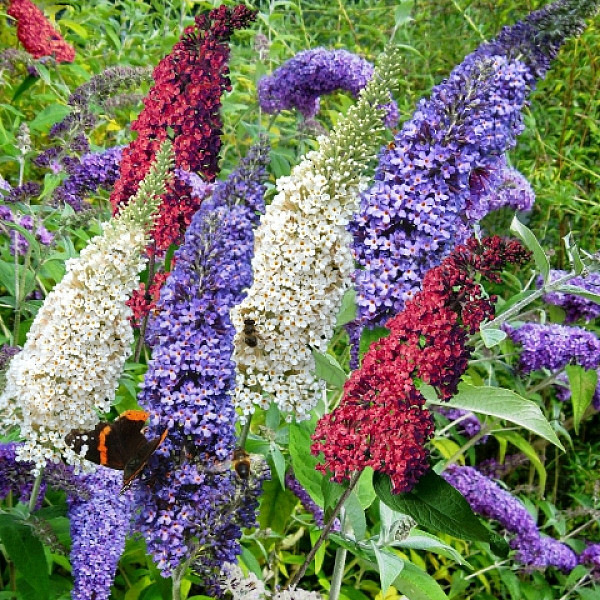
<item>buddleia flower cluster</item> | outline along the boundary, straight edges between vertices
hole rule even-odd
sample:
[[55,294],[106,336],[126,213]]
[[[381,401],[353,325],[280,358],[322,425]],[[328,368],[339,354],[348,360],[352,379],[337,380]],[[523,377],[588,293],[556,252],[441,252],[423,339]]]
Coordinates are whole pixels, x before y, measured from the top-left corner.
[[452,465],[441,475],[462,494],[476,513],[498,521],[512,537],[510,544],[517,552],[517,560],[528,567],[541,568],[552,566],[567,572],[572,570],[578,563],[577,556],[570,547],[552,538],[542,537],[534,519],[523,504],[509,492],[490,479],[473,468]]
[[[201,175],[208,181],[212,181],[218,172],[218,160],[222,122],[219,112],[223,92],[231,89],[228,75],[229,41],[235,30],[243,28],[255,18],[255,13],[242,5],[232,8],[223,6],[196,17],[195,25],[186,28],[180,40],[169,55],[159,62],[153,73],[154,84],[144,100],[144,108],[131,128],[138,136],[124,149],[120,169],[120,176],[111,195],[111,201],[115,214],[136,190],[139,182],[147,171],[161,142],[169,138],[173,143],[176,167]],[[200,203],[188,184],[176,177],[169,185],[163,199],[152,237],[159,252],[166,250],[171,244],[180,242],[182,234],[188,226]]]
[[[373,76],[374,68],[370,62],[359,56],[344,49],[330,50],[323,48],[316,48],[300,52],[279,67],[271,74],[262,78],[258,84],[258,101],[263,111],[272,114],[287,109],[296,108],[308,121],[318,113],[320,105],[320,96],[339,90],[346,90],[356,97]],[[387,108],[386,125],[390,127],[396,125],[398,118],[398,107],[392,99]]]
[[175,266],[164,286],[147,328],[147,341],[153,353],[139,398],[139,404],[149,412],[152,433],[168,430],[166,440],[153,458],[152,476],[137,483],[137,502],[142,507],[137,526],[146,539],[148,549],[164,577],[170,575],[182,562],[193,560],[209,588],[224,562],[232,562],[240,551],[241,526],[252,526],[261,483],[253,480],[242,483],[229,463],[234,451],[236,414],[231,395],[235,380],[234,364],[231,359],[234,331],[229,316],[230,308],[240,301],[252,280],[250,261],[253,252],[254,228],[264,207],[264,198],[268,153],[264,143],[254,148],[226,180],[215,185],[212,194],[204,199],[185,235],[185,241],[175,254]]
[[597,369],[600,365],[600,340],[592,331],[579,327],[557,324],[526,323],[517,329],[507,325],[504,327],[512,340],[521,345],[519,367],[525,373],[544,368],[556,371],[562,369],[569,364],[576,364],[588,369]]
[[120,495],[122,476],[120,472],[100,466],[96,472],[80,476],[79,484],[87,493],[71,493],[67,495],[68,514],[72,544],[70,556],[74,586],[72,592],[72,600],[109,600],[117,565],[125,546],[125,540],[131,529],[131,521],[134,508],[131,491]]
[[266,407],[273,399],[288,418],[305,419],[320,395],[321,385],[312,374],[315,365],[311,350],[324,352],[333,334],[336,316],[344,293],[350,285],[349,276],[353,267],[346,227],[350,216],[357,206],[358,195],[364,184],[363,175],[374,154],[377,142],[384,129],[382,119],[384,112],[382,105],[389,101],[389,89],[399,77],[398,51],[391,51],[359,96],[359,100],[337,124],[329,138],[320,138],[320,149],[307,154],[288,176],[277,180],[277,193],[262,219],[256,234],[255,253],[253,261],[254,281],[244,301],[232,311],[232,319],[237,331],[234,356],[238,371],[235,400],[245,419],[257,406]]
[[[353,253],[358,265],[354,275],[357,292],[358,320],[350,330],[355,342],[362,327],[381,325],[415,295],[426,272],[466,238],[474,225],[496,202],[517,203],[512,192],[523,186],[523,178],[507,169],[504,153],[515,145],[515,138],[523,129],[521,112],[537,79],[544,76],[560,46],[568,36],[579,33],[585,25],[584,19],[596,11],[597,2],[585,0],[559,0],[510,28],[505,28],[495,41],[483,44],[454,69],[447,79],[433,89],[430,98],[421,100],[412,118],[404,124],[391,145],[382,152],[373,185],[362,197],[359,211],[349,227],[354,238]],[[523,203],[531,191],[526,189],[518,193]],[[490,201],[491,194],[501,198]]]
[[23,350],[13,358],[6,374],[6,387],[0,398],[0,409],[2,432],[18,427],[25,442],[17,451],[18,460],[33,461],[37,472],[49,461],[57,462],[64,457],[70,464],[81,465],[83,459],[66,446],[64,439],[71,429],[92,429],[98,421],[98,413],[107,412],[110,408],[124,363],[130,353],[133,334],[129,323],[130,309],[124,304],[138,282],[138,276],[146,261],[140,257],[147,242],[146,231],[151,224],[162,194],[171,164],[171,147],[166,143],[157,155],[157,160],[128,207],[121,214],[104,225],[103,233],[92,240],[78,258],[67,260],[65,276],[46,298],[31,327]]
[[[582,296],[571,293],[556,291],[547,293],[543,296],[543,300],[548,303],[561,307],[565,312],[565,323],[569,324],[581,320],[588,322],[600,317],[600,304]],[[600,294],[600,273],[596,272],[592,272],[584,276],[579,276],[572,278],[568,282],[570,286],[574,286],[586,291],[595,294]],[[549,282],[551,283],[567,275],[567,271],[557,270],[550,270]],[[542,280],[538,280],[538,287],[542,284]]]
[[313,438],[312,454],[323,453],[324,462],[316,468],[339,482],[368,467],[390,476],[394,493],[408,492],[429,468],[426,444],[434,432],[433,417],[424,406],[425,400],[416,383],[423,382],[433,386],[442,399],[448,399],[455,393],[461,377],[467,368],[471,350],[467,343],[469,334],[475,333],[483,321],[493,316],[495,297],[488,297],[474,278],[478,274],[497,283],[501,281],[498,274],[506,264],[522,264],[529,256],[518,242],[507,242],[494,236],[479,242],[472,237],[464,246],[459,246],[437,267],[430,270],[423,279],[423,290],[404,306],[404,310],[386,323],[391,335],[373,344],[365,355],[361,367],[353,372],[344,387],[344,395],[337,408],[319,420]]
[[7,14],[17,19],[17,37],[27,51],[36,59],[46,56],[53,56],[57,62],[73,62],[75,55],[75,49],[64,40],[60,34],[50,23],[39,8],[29,0],[10,0]]
[[67,163],[66,170],[69,176],[53,191],[53,200],[59,204],[68,204],[76,211],[80,211],[89,205],[86,201],[86,197],[96,192],[99,188],[110,190],[119,176],[119,166],[123,147],[117,146],[100,152],[88,153],[81,157],[81,161],[72,161]]

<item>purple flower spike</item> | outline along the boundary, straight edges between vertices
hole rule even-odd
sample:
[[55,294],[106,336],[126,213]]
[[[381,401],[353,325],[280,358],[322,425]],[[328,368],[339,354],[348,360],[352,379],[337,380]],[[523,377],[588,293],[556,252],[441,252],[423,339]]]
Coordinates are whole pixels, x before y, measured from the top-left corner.
[[600,544],[589,544],[586,548],[579,556],[579,560],[580,564],[590,567],[595,578],[600,578]]
[[560,370],[569,364],[577,364],[588,370],[597,368],[600,364],[600,341],[594,333],[583,328],[556,324],[548,324],[526,323],[516,330],[509,326],[505,326],[506,331],[513,341],[522,345],[522,349],[520,357],[520,368],[525,373],[544,368],[554,371]]
[[[0,443],[0,499],[4,499],[11,493],[23,502],[28,502],[32,492],[35,478],[31,473],[34,467],[33,463],[27,462],[20,462],[16,460],[16,449],[19,444],[13,442],[8,443]],[[43,481],[36,508],[40,508],[45,494],[45,483]]]
[[505,168],[504,154],[515,145],[516,137],[523,129],[521,112],[537,79],[543,76],[566,37],[582,30],[585,17],[595,12],[597,3],[580,0],[559,0],[510,28],[505,28],[496,40],[482,45],[455,68],[446,80],[434,88],[429,99],[420,101],[412,118],[404,124],[391,146],[382,151],[372,187],[362,197],[359,212],[348,227],[354,238],[353,253],[359,267],[354,273],[359,319],[349,328],[353,343],[359,337],[361,328],[382,325],[393,315],[400,311],[419,289],[425,272],[437,265],[459,243],[465,240],[476,222],[498,203],[527,208],[533,197],[520,176]]
[[[559,306],[565,310],[565,323],[573,323],[581,318],[587,322],[600,317],[600,304],[597,303],[578,295],[561,292],[552,292],[542,296],[545,302]],[[568,281],[568,285],[575,286],[596,294],[600,294],[600,273],[596,272],[591,272],[586,277],[578,276],[573,278]],[[553,282],[567,274],[567,271],[557,270],[550,271],[550,281]],[[538,282],[539,287],[541,284],[541,278]]]
[[95,193],[99,188],[110,190],[118,178],[120,173],[119,168],[123,147],[119,146],[100,152],[87,154],[82,157],[80,162],[75,160],[72,164],[67,161],[69,175],[54,192],[54,198],[56,202],[70,205],[76,212],[84,209],[86,196]]
[[[357,55],[345,50],[327,50],[323,47],[300,52],[275,70],[271,75],[263,77],[258,84],[258,95],[260,106],[266,113],[273,114],[283,110],[296,109],[301,112],[305,119],[310,119],[318,113],[320,105],[320,96],[339,90],[348,90],[355,98],[373,76],[374,68],[371,63]],[[398,123],[398,107],[392,100],[388,106],[386,125],[391,128]]]
[[571,571],[577,564],[576,555],[568,546],[554,539],[541,537],[535,520],[520,501],[507,491],[472,467],[462,467],[453,464],[441,475],[462,494],[475,512],[484,517],[496,520],[514,537],[509,545],[517,551],[517,560],[529,568],[544,568],[552,566],[565,571]]
[[195,569],[202,573],[209,588],[216,582],[216,576],[224,562],[232,562],[240,551],[241,528],[253,526],[261,478],[252,476],[242,481],[229,464],[235,445],[235,410],[231,397],[235,382],[235,366],[231,358],[234,332],[229,317],[230,308],[241,300],[252,279],[253,230],[264,207],[267,147],[263,144],[253,149],[226,181],[216,184],[193,218],[182,245],[176,253],[175,266],[161,292],[156,311],[148,326],[147,340],[154,350],[139,399],[139,404],[150,413],[150,428],[155,435],[168,429],[168,436],[151,461],[150,475],[136,485],[137,499],[142,509],[137,520],[138,526],[161,573],[166,577],[185,559],[196,553]]
[[73,600],[108,600],[117,565],[125,545],[125,539],[130,530],[130,524],[134,508],[130,492],[119,496],[122,483],[122,473],[101,466],[95,473],[80,477],[88,489],[88,493],[83,497],[73,494],[68,495],[68,514],[70,522],[72,545],[70,558],[73,570],[74,586],[72,593]]

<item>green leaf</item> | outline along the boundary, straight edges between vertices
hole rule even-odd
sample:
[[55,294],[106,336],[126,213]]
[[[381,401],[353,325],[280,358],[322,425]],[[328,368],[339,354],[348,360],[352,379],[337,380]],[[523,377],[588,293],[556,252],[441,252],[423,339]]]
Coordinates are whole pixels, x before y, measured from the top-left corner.
[[410,600],[448,600],[447,596],[437,582],[428,574],[413,564],[408,561],[404,563],[404,568],[394,581],[394,585],[400,593],[405,595]]
[[42,110],[29,125],[30,129],[33,131],[42,131],[46,128],[60,121],[71,112],[71,108],[68,106],[60,104],[51,104]]
[[285,472],[286,468],[285,459],[281,451],[275,443],[271,443],[270,448],[270,455],[272,458],[275,470],[279,479],[282,488],[285,488]]
[[271,403],[265,415],[265,423],[266,427],[272,431],[276,431],[279,425],[281,417],[280,412],[276,403]]
[[537,267],[542,275],[544,283],[548,282],[550,270],[550,264],[546,255],[542,247],[535,236],[532,231],[519,221],[515,215],[510,227],[510,231],[519,237],[528,249],[533,253],[533,257]]
[[6,518],[0,519],[0,538],[7,554],[19,572],[26,577],[29,584],[36,591],[38,600],[43,600],[49,598],[49,584],[48,567],[42,542],[33,535],[31,527],[24,525],[8,515],[1,515]]
[[372,329],[368,328],[364,329],[361,335],[360,344],[360,355],[364,356],[372,344],[380,339],[387,337],[391,333],[388,329],[384,327],[376,327]]
[[571,401],[573,408],[574,429],[577,434],[579,433],[579,426],[582,418],[586,410],[591,403],[595,392],[598,379],[598,375],[596,370],[586,370],[577,365],[567,365],[565,369],[568,377],[571,390]]
[[482,328],[480,332],[482,340],[487,348],[491,348],[499,344],[506,339],[507,333],[501,329],[493,328]]
[[259,524],[261,529],[271,528],[275,532],[280,533],[284,532],[290,516],[298,501],[295,495],[289,491],[281,488],[278,478],[264,481],[263,488],[263,492],[260,499]]
[[257,577],[262,578],[262,570],[260,565],[258,561],[254,555],[249,549],[242,545],[241,548],[241,560],[250,572],[254,573]]
[[527,456],[533,465],[537,472],[540,480],[539,485],[540,489],[545,489],[545,487],[547,476],[546,470],[543,464],[533,446],[519,434],[513,431],[499,431],[494,434],[496,438],[505,440],[511,443]]
[[583,297],[593,302],[600,304],[600,295],[589,291],[577,286],[565,284],[557,288],[556,291],[568,294],[572,294]]
[[373,502],[377,497],[373,485],[373,469],[370,467],[366,467],[361,474],[354,492],[359,500],[361,507],[365,510],[370,507]]
[[360,541],[364,539],[366,535],[366,519],[364,511],[354,491],[353,491],[344,503],[345,513],[345,517],[351,525],[356,540]]
[[269,152],[270,162],[270,168],[274,175],[276,179],[280,178],[280,177],[289,175],[291,171],[291,166],[289,161],[287,157],[280,153],[273,151]]
[[459,385],[459,393],[447,402],[439,400],[433,388],[426,384],[421,385],[420,390],[430,404],[447,407],[456,408],[492,416],[512,422],[544,438],[564,451],[564,448],[537,404],[507,389],[489,386],[472,386],[463,383]]
[[30,88],[38,81],[38,77],[31,75],[27,75],[15,91],[13,95],[12,101],[16,102],[20,96]]
[[444,556],[460,564],[470,566],[455,548],[441,541],[438,537],[419,530],[412,530],[408,537],[400,541],[394,542],[391,545],[401,548],[407,548],[426,551]]
[[577,275],[580,275],[583,271],[585,267],[581,259],[578,247],[573,243],[572,232],[563,237],[563,241],[568,255],[573,268]]
[[64,26],[71,30],[78,35],[84,40],[88,39],[88,35],[87,31],[83,26],[76,22],[64,18],[60,20],[61,27]]
[[376,544],[372,541],[372,545],[378,565],[380,578],[381,591],[384,598],[388,589],[400,574],[404,568],[405,562],[398,556],[389,551],[378,548]]
[[315,375],[318,379],[322,379],[332,386],[337,389],[342,389],[346,381],[347,377],[345,372],[334,357],[329,354],[325,354],[312,350],[312,352],[315,362]]
[[[325,557],[327,543],[323,543],[317,551],[315,555],[314,561],[315,565],[315,573],[318,573],[321,569],[323,565]],[[310,532],[311,545],[315,546],[314,545],[320,536],[320,531],[316,530]]]
[[138,600],[140,597],[143,590],[148,587],[153,583],[151,578],[147,574],[133,583],[129,588],[125,594],[124,600]]
[[336,329],[356,319],[357,314],[356,295],[355,289],[351,287],[345,292],[341,302],[341,306],[336,319]]
[[[6,289],[10,295],[14,298],[16,290],[15,285],[15,267],[14,263],[10,263],[0,260],[0,282]],[[35,287],[35,278],[32,272],[28,270],[26,271],[24,265],[18,265],[19,278],[22,283],[23,281],[23,276],[25,276],[24,286],[20,291],[21,298],[26,297]]]
[[488,542],[490,538],[488,529],[480,522],[468,503],[460,493],[440,476],[430,469],[419,481],[411,492],[400,494],[392,493],[391,482],[389,476],[376,472],[374,476],[374,486],[380,500],[396,511],[412,516],[420,525],[449,534],[462,539]]
[[310,449],[311,441],[310,436],[314,429],[314,422],[311,426],[306,422],[290,424],[290,434],[289,449],[294,475],[316,503],[322,507],[324,503],[322,488],[322,483],[324,479],[323,475],[314,469],[319,462],[318,458],[310,454]]

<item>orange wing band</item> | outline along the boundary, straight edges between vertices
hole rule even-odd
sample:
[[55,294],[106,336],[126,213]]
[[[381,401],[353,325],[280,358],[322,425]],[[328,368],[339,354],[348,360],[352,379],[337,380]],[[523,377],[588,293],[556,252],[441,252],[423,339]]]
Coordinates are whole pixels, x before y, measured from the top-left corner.
[[144,421],[144,422],[148,419],[149,415],[146,411],[140,410],[127,410],[122,413],[118,418],[127,418],[128,420],[139,421]]
[[100,464],[104,466],[107,465],[108,459],[107,454],[106,437],[110,434],[111,428],[108,424],[101,431],[99,435],[98,449],[100,457]]

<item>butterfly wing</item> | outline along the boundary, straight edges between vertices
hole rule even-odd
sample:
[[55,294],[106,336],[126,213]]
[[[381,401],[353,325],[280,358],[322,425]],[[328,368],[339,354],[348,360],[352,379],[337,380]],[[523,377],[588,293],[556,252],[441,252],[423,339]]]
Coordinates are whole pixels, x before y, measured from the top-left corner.
[[162,443],[167,436],[168,430],[165,430],[160,436],[148,442],[145,437],[144,439],[145,443],[139,447],[127,462],[124,468],[123,481],[123,490],[130,484],[132,480],[139,476],[139,475],[146,465],[150,457]]

